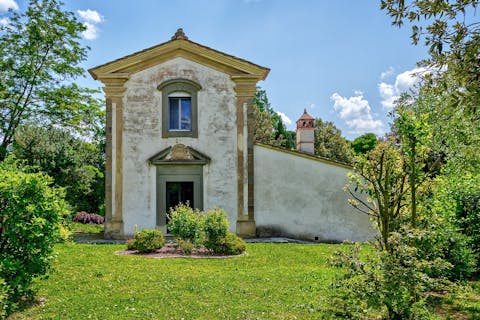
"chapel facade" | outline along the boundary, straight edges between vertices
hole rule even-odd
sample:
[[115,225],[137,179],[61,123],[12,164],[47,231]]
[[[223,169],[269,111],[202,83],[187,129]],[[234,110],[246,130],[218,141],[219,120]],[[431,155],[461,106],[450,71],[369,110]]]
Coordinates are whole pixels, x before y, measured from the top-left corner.
[[182,202],[199,209],[224,208],[228,215],[231,230],[244,237],[280,235],[322,241],[362,240],[372,237],[369,223],[349,206],[342,190],[350,166],[313,156],[313,130],[310,126],[312,119],[299,119],[298,125],[304,123],[302,134],[297,135],[297,146],[303,146],[300,151],[286,150],[254,142],[253,99],[258,81],[267,78],[270,69],[193,42],[179,29],[169,41],[88,70],[93,77],[103,83],[107,102],[106,147],[106,213],[105,234],[107,238],[122,239],[132,237],[136,226],[139,230],[157,228],[167,233],[168,209]]

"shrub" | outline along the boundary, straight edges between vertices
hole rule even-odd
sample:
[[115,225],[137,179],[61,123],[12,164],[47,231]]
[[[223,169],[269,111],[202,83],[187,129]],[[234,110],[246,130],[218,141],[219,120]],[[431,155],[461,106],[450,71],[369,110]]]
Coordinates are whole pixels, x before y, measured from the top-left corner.
[[393,232],[388,239],[391,251],[379,250],[379,244],[362,254],[360,244],[356,244],[346,250],[335,252],[332,265],[342,268],[343,272],[339,276],[339,280],[332,285],[336,288],[336,295],[331,304],[332,312],[336,318],[361,319],[429,319],[430,314],[427,308],[427,296],[430,291],[443,289],[448,282],[442,277],[431,277],[430,274],[444,274],[452,265],[440,258],[426,259],[416,246],[430,231],[415,229],[407,229],[403,228],[398,232]]
[[162,232],[158,230],[145,229],[141,231],[136,233],[133,240],[132,238],[127,244],[127,249],[132,250],[137,250],[142,253],[148,253],[153,252],[163,247],[165,243],[165,240]]
[[228,228],[229,224],[228,219],[223,209],[215,209],[207,212],[205,220],[205,224],[204,228],[206,236],[205,247],[215,253],[222,251],[221,246],[228,232]]
[[245,241],[233,233],[227,232],[226,236],[222,238],[217,239],[217,241],[209,248],[212,252],[216,254],[237,255],[245,252],[246,246]]
[[204,230],[204,216],[199,210],[194,210],[188,206],[183,204],[180,204],[170,211],[169,218],[168,229],[177,240],[188,240],[196,247],[203,245],[205,235]]
[[242,253],[246,251],[246,246],[245,241],[233,233],[229,232],[228,232],[224,240],[224,253],[230,255],[237,255]]
[[478,259],[480,255],[480,174],[475,175],[467,173],[460,176],[454,175],[450,175],[437,178],[433,198],[428,204],[431,210],[443,218],[443,224],[449,223],[449,232],[443,232],[441,235],[444,240],[443,250],[446,254],[445,258],[454,265],[452,276],[462,279],[466,278],[474,271],[470,263],[472,259],[476,259],[476,269],[480,269],[480,260]]
[[127,251],[128,250],[136,250],[135,247],[135,239],[131,238],[133,239],[130,239],[126,240]]
[[189,255],[192,253],[194,246],[189,240],[183,240],[179,239],[178,241],[177,239],[177,244],[180,249],[187,255]]
[[73,222],[77,222],[87,224],[103,224],[104,222],[104,217],[97,214],[85,212],[86,211],[79,211],[81,212],[77,212],[73,218]]
[[3,165],[0,168],[0,276],[9,288],[7,312],[12,311],[19,300],[25,297],[32,297],[31,285],[34,279],[43,276],[50,269],[50,262],[53,258],[53,247],[59,236],[59,230],[63,216],[67,215],[66,204],[62,190],[51,188],[52,179],[42,173],[27,173],[20,171],[16,168]]
[[4,319],[7,315],[8,303],[9,292],[9,288],[7,284],[4,279],[0,278],[0,319]]

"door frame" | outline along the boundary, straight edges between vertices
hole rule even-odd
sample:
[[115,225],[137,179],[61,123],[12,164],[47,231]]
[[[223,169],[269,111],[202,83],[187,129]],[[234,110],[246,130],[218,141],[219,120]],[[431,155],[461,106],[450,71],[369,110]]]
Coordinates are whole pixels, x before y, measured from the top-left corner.
[[193,182],[193,195],[195,207],[203,211],[203,165],[158,165],[156,171],[156,227],[166,233],[166,216],[167,212],[166,203],[166,182]]

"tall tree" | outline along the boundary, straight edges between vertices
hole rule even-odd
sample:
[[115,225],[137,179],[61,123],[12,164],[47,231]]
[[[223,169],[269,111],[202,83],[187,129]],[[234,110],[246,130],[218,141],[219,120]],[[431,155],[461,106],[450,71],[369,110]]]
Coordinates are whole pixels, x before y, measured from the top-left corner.
[[19,127],[16,132],[14,141],[12,145],[12,152],[15,157],[31,167],[35,168],[52,177],[56,186],[65,188],[67,200],[74,210],[93,212],[97,213],[104,202],[104,171],[103,138],[93,142],[87,142],[75,137],[66,130],[53,127],[41,127],[29,125]]
[[448,159],[455,161],[459,167],[477,167],[480,162],[480,133],[478,129],[480,125],[480,86],[480,22],[475,18],[480,0],[415,0],[407,2],[403,0],[381,0],[381,6],[393,19],[392,24],[400,27],[406,22],[411,24],[412,32],[411,36],[414,44],[422,43],[428,47],[430,57],[418,63],[425,70],[420,76],[424,79],[418,95],[406,97],[400,103],[404,109],[407,104],[417,114],[427,113],[430,115],[429,120],[435,143],[434,150],[438,153],[444,153]]
[[366,133],[354,139],[352,143],[352,147],[356,154],[365,154],[376,146],[377,142],[377,136],[373,133]]
[[315,133],[314,150],[315,154],[324,157],[334,160],[346,163],[351,163],[353,158],[353,151],[350,145],[344,137],[342,137],[341,131],[331,122],[317,118],[315,121]]
[[257,141],[278,146],[282,146],[285,141],[285,137],[282,133],[286,131],[280,116],[274,111],[268,99],[266,91],[258,87],[254,97],[254,110],[255,124],[254,133],[256,141]]
[[64,11],[62,2],[55,0],[30,0],[28,8],[25,12],[9,12],[9,23],[0,27],[0,162],[5,158],[8,146],[12,143],[17,127],[31,120],[37,123],[62,125],[78,132],[87,132],[98,121],[99,103],[91,94],[97,91],[82,88],[71,82],[85,71],[78,65],[87,58],[87,48],[79,45],[80,34],[85,28],[75,17],[72,12]]

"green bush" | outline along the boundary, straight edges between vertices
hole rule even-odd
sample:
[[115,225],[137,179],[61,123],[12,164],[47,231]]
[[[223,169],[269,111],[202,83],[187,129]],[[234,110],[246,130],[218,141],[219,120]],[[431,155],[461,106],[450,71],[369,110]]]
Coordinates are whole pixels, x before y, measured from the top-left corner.
[[190,255],[192,252],[194,248],[194,245],[188,240],[184,240],[178,239],[177,242],[178,247],[187,255]]
[[444,249],[447,255],[445,258],[454,265],[454,276],[457,274],[460,279],[467,277],[474,271],[470,265],[472,259],[476,259],[476,270],[480,269],[480,174],[475,175],[466,173],[460,176],[450,175],[441,177],[436,180],[436,184],[434,190],[434,196],[429,205],[432,211],[443,217],[444,223],[450,224],[449,229],[454,229],[454,232],[443,232],[443,237],[445,240]]
[[197,210],[194,210],[188,206],[183,204],[180,204],[170,211],[169,218],[168,229],[177,240],[188,240],[196,247],[203,245],[205,236],[204,227],[205,217],[203,213]]
[[132,250],[137,250],[142,253],[148,253],[153,252],[163,247],[165,243],[165,240],[161,231],[148,229],[144,229],[139,232],[135,233],[134,239],[129,240],[127,243],[127,249]]
[[51,187],[52,179],[41,173],[25,173],[17,166],[3,163],[0,167],[0,278],[3,278],[9,289],[7,312],[11,312],[22,298],[31,298],[33,294],[31,287],[33,280],[46,274],[50,267],[50,263],[53,258],[52,251],[55,243],[59,237],[59,232],[63,216],[67,215],[66,203],[62,191]]
[[379,250],[378,242],[373,248],[366,248],[362,249],[359,243],[346,249],[335,252],[332,263],[334,266],[342,268],[337,281],[331,285],[336,288],[330,311],[336,318],[349,319],[430,319],[431,315],[427,307],[427,299],[428,293],[437,290],[442,290],[447,282],[443,277],[430,277],[433,269],[435,274],[442,274],[444,270],[451,268],[451,264],[439,258],[431,260],[425,259],[422,254],[414,244],[427,235],[428,231],[416,229],[402,229],[398,232],[393,232],[388,239],[391,251]]
[[209,250],[216,254],[238,255],[246,251],[246,246],[245,241],[233,233],[227,232],[226,236],[222,238],[217,239],[217,242]]
[[205,243],[205,247],[211,251],[217,253],[222,250],[222,244],[228,232],[229,222],[226,214],[223,209],[215,209],[207,212],[205,220],[205,224],[204,228],[206,237]]
[[246,245],[244,240],[239,237],[235,234],[230,232],[228,232],[224,240],[224,253],[230,255],[237,255],[243,253],[246,249]]
[[6,317],[8,308],[9,286],[8,288],[8,286],[4,279],[0,278],[0,319],[4,319]]

